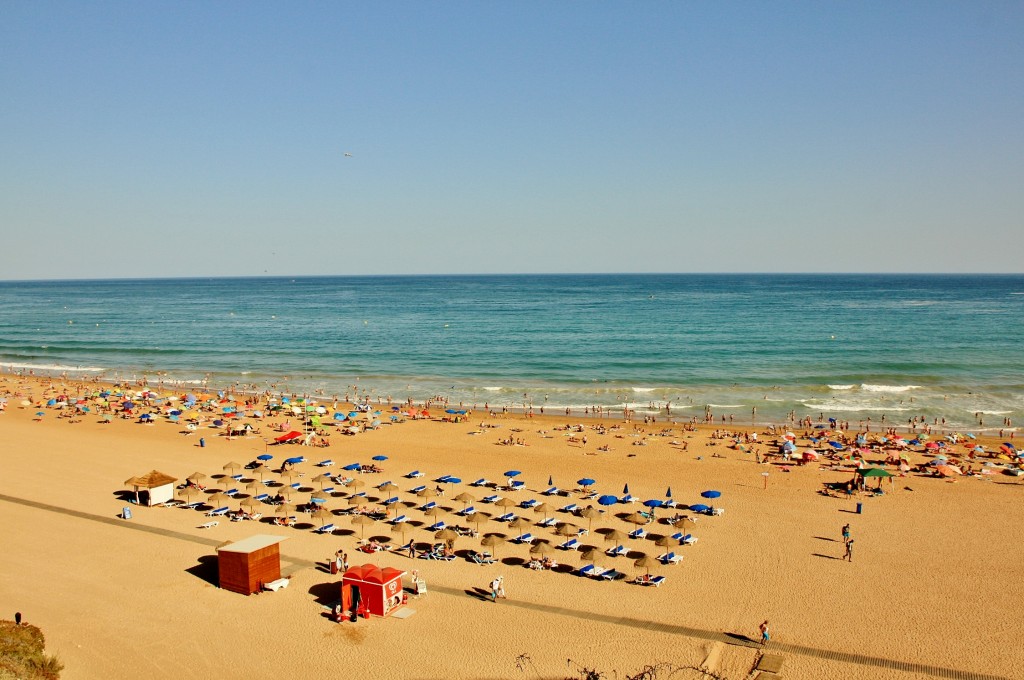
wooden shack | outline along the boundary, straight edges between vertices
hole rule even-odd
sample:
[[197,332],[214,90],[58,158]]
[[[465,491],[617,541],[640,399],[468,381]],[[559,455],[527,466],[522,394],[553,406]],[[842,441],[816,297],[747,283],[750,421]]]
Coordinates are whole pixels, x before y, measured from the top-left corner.
[[264,584],[269,584],[281,578],[279,543],[287,537],[268,535],[256,535],[245,539],[223,545],[218,548],[219,586],[224,589],[247,595],[260,592]]
[[136,503],[144,505],[157,505],[172,500],[176,478],[156,470],[152,470],[144,475],[133,477],[125,481],[125,485],[133,487]]

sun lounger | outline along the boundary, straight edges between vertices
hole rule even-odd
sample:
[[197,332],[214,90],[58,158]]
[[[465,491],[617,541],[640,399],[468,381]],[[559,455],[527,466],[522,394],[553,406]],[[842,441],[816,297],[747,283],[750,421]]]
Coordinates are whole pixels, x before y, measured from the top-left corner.
[[552,486],[547,489],[541,493],[542,495],[549,496],[557,495],[559,492],[559,488]]
[[441,520],[425,528],[428,531],[434,531],[434,532],[442,530],[446,527],[446,523],[442,520]]
[[606,570],[598,576],[603,580],[613,581],[625,575],[613,569]]
[[194,509],[198,507],[204,503],[201,501],[194,501],[179,506],[184,509]]
[[270,497],[271,496],[267,493],[262,493],[258,495],[253,498],[258,501],[265,502],[269,501]]
[[207,516],[221,516],[226,515],[229,509],[227,506],[225,506],[206,512]]
[[513,491],[519,490],[525,487],[525,482],[517,480],[513,480],[509,485],[509,489]]
[[496,495],[490,495],[482,499],[482,502],[487,503],[493,503],[500,499],[500,496]]
[[325,494],[331,494],[335,491],[334,487],[327,487],[322,489],[321,488],[321,492]]
[[577,538],[571,538],[559,545],[558,547],[565,550],[576,550],[579,548],[580,544]]
[[619,499],[619,502],[625,504],[637,502],[638,498],[630,494],[626,494]]
[[379,489],[382,487],[387,485],[392,484],[391,480],[388,480],[375,485],[375,488]]
[[683,557],[672,552],[668,552],[656,558],[664,564],[677,564],[682,561]]
[[658,587],[666,581],[666,576],[660,575],[649,577],[641,575],[634,582],[640,585]]
[[233,496],[239,493],[238,489],[237,488],[233,488],[226,491],[224,493],[229,496]]
[[332,522],[331,524],[327,524],[320,527],[314,530],[315,533],[324,534],[333,533],[335,529],[335,526]]
[[553,526],[558,522],[555,518],[551,517],[552,518],[547,518],[538,523],[538,527],[539,526],[547,528]]
[[317,463],[317,466],[322,467],[330,467],[334,465],[334,461],[330,459],[327,459]]
[[462,510],[457,512],[457,514],[463,516],[467,516],[472,514],[476,512],[475,506],[469,506]]
[[534,539],[531,533],[527,533],[512,539],[512,542],[520,544],[529,543]]
[[594,578],[600,577],[606,573],[606,569],[591,563],[581,567],[578,571],[579,575]]
[[638,527],[634,530],[628,533],[628,537],[635,539],[641,539],[647,537],[647,531],[642,527]]
[[240,481],[244,478],[242,474],[234,474],[236,475],[231,475],[231,479],[235,480],[236,481]]
[[285,578],[281,578],[274,581],[267,583],[263,584],[263,587],[267,590],[275,592],[282,588],[288,587],[289,583],[289,579]]
[[184,504],[180,499],[170,499],[161,504],[164,507],[174,507]]
[[589,500],[597,497],[598,495],[596,491],[586,491],[580,498],[584,500]]
[[294,490],[298,490],[301,486],[301,482],[294,482],[293,484],[287,485]]
[[520,504],[522,508],[530,509],[535,507],[541,503],[535,499],[530,499],[524,501]]
[[510,522],[514,521],[517,517],[513,512],[509,512],[496,518],[496,521],[501,522]]
[[573,513],[577,510],[579,506],[575,503],[570,503],[560,509],[561,512]]
[[199,528],[205,529],[212,528],[219,525],[219,521],[211,521],[206,523],[199,525],[198,529]]
[[416,494],[417,494],[421,491],[425,490],[427,488],[423,485],[421,485],[416,487],[409,490],[409,493]]
[[623,545],[619,545],[605,552],[610,556],[619,556],[624,555],[628,553],[628,549]]
[[[435,501],[431,501],[419,507],[419,510],[424,511],[424,512],[433,508],[437,506],[437,504]],[[397,497],[396,500],[397,502]]]
[[483,478],[481,478],[469,484],[471,486],[478,487],[491,485],[489,481]]
[[425,473],[423,473],[418,470],[410,471],[406,476],[406,478],[413,479],[423,477]]
[[715,516],[719,516],[724,515],[724,508],[716,508],[709,514],[713,514]]
[[408,517],[404,514],[396,517],[389,522],[396,525],[408,521]]
[[489,553],[481,553],[475,552],[470,555],[470,560],[477,564],[484,565],[494,564],[495,560],[491,557]]

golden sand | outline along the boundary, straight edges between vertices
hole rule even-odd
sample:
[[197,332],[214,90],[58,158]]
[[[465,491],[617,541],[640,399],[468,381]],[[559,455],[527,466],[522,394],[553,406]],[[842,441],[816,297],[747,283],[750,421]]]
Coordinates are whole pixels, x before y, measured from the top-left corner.
[[[559,429],[565,418],[471,418],[461,423],[415,420],[350,437],[332,434],[330,447],[270,446],[276,460],[304,454],[304,482],[320,472],[312,463],[331,457],[338,466],[385,454],[384,474],[359,476],[370,485],[393,480],[403,502],[419,501],[406,490],[420,483],[402,476],[417,468],[430,480],[444,474],[502,482],[508,468],[520,469],[527,488],[512,495],[517,500],[537,497],[549,478],[568,490],[583,476],[595,478],[599,492],[620,495],[625,483],[638,498],[663,498],[668,485],[679,503],[699,503],[701,490],[720,489],[723,516],[699,518],[692,531],[699,542],[678,549],[683,563],[651,570],[668,578],[657,588],[527,569],[528,547],[507,543],[496,548],[500,564],[482,567],[461,558],[447,564],[386,553],[371,556],[355,551],[360,530],[346,517],[335,517],[338,535],[315,535],[316,519],[292,528],[222,519],[214,529],[197,528],[208,519],[200,511],[132,506],[133,520],[119,520],[124,479],[156,469],[181,478],[198,469],[214,478],[228,461],[246,463],[266,451],[271,419],[258,424],[263,434],[228,440],[209,428],[187,437],[182,427],[162,420],[149,426],[121,419],[102,425],[93,413],[74,423],[20,405],[19,395],[0,416],[4,461],[0,490],[4,521],[0,601],[6,619],[18,611],[45,631],[48,649],[67,665],[63,678],[249,678],[272,677],[468,678],[565,677],[581,667],[631,674],[649,663],[696,667],[706,661],[720,677],[746,678],[763,651],[745,640],[758,637],[757,624],[769,619],[773,638],[767,652],[781,655],[786,678],[902,678],[939,676],[954,668],[969,677],[1024,678],[1024,656],[1018,640],[1024,591],[1018,572],[1024,560],[1024,482],[1001,474],[943,480],[911,473],[894,479],[883,496],[826,497],[818,493],[824,482],[846,482],[852,475],[817,464],[789,468],[755,463],[752,455],[664,422],[647,427],[646,447],[630,426],[601,435],[585,420],[586,449]],[[322,568],[337,549],[347,549],[351,562],[418,570],[430,592],[408,602],[415,615],[338,624],[328,619],[323,605],[338,599],[338,577]],[[287,535],[280,552],[290,588],[247,598],[215,587],[215,545],[257,533]],[[599,519],[582,542],[607,549],[598,528],[632,529],[617,516],[636,508],[619,505]],[[0,380],[0,391],[43,398],[43,385],[11,377]],[[496,575],[503,575],[509,600],[490,603],[478,595]],[[850,522],[856,548],[853,562],[844,561],[840,527]],[[631,579],[640,572],[629,557],[607,561]],[[628,541],[629,549],[656,556],[664,551],[651,541]],[[438,503],[455,511],[463,507],[449,497],[462,490],[484,496],[463,482]],[[490,520],[480,530],[515,537],[517,531]],[[366,535],[402,540],[381,523],[367,528]],[[556,559],[575,568],[581,564],[579,553],[556,551]],[[460,538],[455,550],[480,549],[479,539]],[[532,527],[533,536],[560,542],[550,529]],[[415,523],[428,524],[418,509],[404,507]],[[415,527],[405,536],[430,541],[427,531]],[[652,534],[672,534],[670,526],[649,525]],[[345,500],[331,499],[329,508],[345,509]],[[526,446],[499,445],[510,436]],[[554,499],[559,507],[579,496]],[[701,677],[690,670],[672,677]],[[670,426],[670,436],[652,436]]]

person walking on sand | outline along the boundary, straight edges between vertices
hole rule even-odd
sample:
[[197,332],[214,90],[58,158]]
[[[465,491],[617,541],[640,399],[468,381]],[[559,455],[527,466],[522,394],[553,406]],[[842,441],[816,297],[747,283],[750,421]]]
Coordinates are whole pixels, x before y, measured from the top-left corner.
[[770,641],[769,624],[768,620],[765,620],[759,627],[761,635],[761,642],[762,646],[767,644]]
[[844,544],[848,544],[850,541],[850,526],[848,523],[842,527],[842,535]]
[[852,562],[853,546],[854,542],[853,538],[846,541],[846,551],[843,558],[845,560]]
[[490,583],[491,597],[492,601],[496,603],[499,595],[499,590],[501,586],[500,578],[494,578]]

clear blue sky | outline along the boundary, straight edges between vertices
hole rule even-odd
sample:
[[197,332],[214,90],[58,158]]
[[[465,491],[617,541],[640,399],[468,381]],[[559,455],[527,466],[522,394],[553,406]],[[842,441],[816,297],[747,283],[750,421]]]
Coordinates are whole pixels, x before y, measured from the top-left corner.
[[448,273],[794,271],[1022,272],[1024,259],[1024,4],[1017,2],[388,2],[61,2],[0,0],[0,279],[174,276]]

